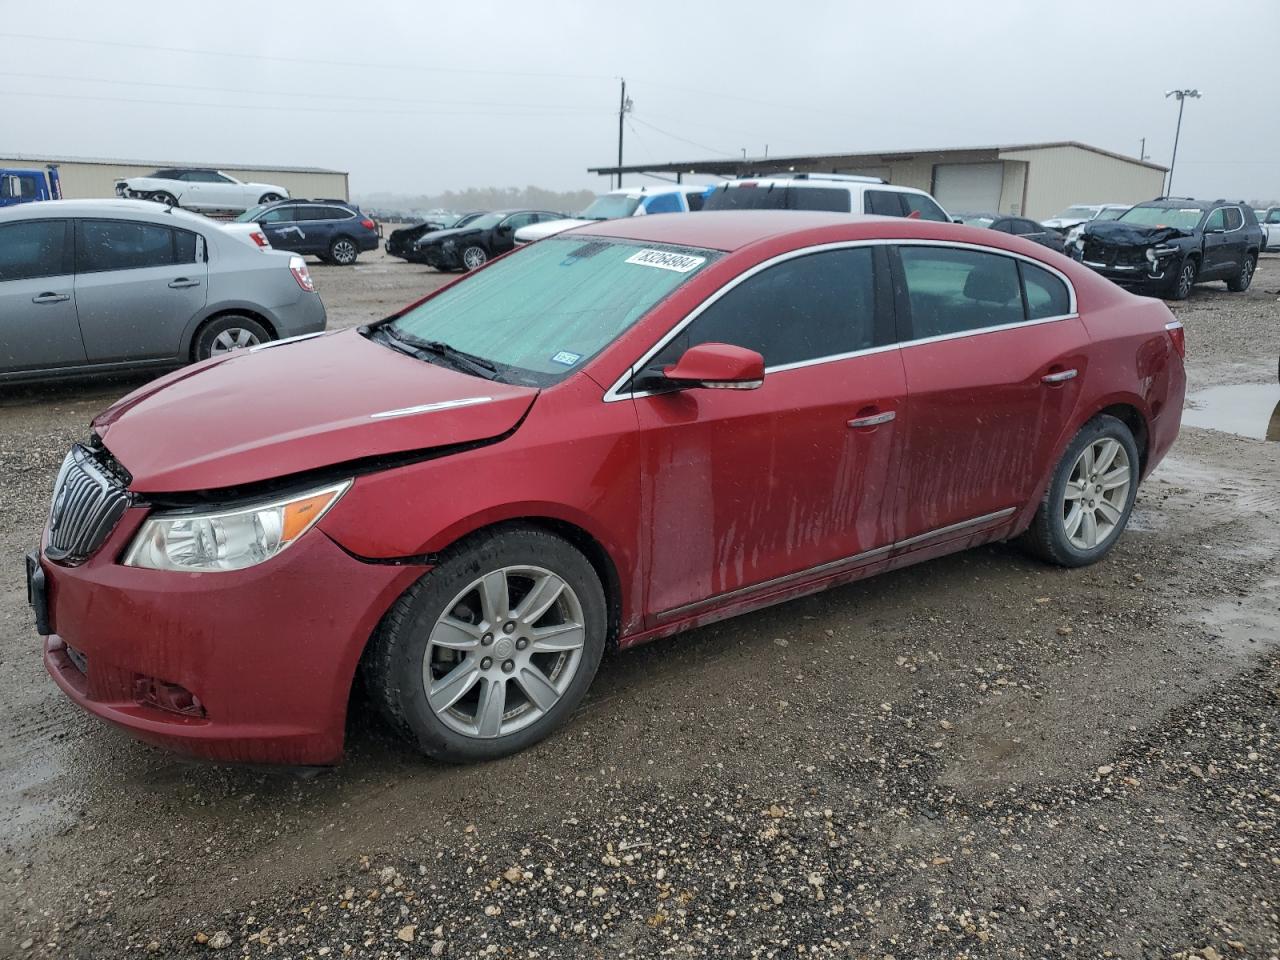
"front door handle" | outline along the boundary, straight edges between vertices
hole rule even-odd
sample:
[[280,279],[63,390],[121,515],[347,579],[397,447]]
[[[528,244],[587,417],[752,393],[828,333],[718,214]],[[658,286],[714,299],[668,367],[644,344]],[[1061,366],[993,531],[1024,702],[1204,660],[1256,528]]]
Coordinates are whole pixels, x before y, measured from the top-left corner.
[[59,294],[52,292],[44,292],[32,298],[32,302],[36,304],[41,304],[65,302],[70,300],[70,295],[63,294]]
[[186,288],[198,286],[201,282],[197,279],[187,278],[178,278],[168,283],[168,287],[176,289]]
[[896,411],[887,411],[858,417],[847,421],[847,425],[851,428],[869,428],[893,421],[896,417]]
[[1073,368],[1058,371],[1046,374],[1041,378],[1042,383],[1050,385],[1054,385],[1064,383],[1075,378],[1078,374],[1078,370]]

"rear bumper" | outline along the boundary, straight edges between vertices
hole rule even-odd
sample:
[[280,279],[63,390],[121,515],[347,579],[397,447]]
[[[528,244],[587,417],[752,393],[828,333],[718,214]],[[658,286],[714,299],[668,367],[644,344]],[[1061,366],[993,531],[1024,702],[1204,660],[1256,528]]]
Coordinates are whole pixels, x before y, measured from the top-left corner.
[[305,293],[292,304],[276,308],[274,312],[276,331],[279,338],[293,337],[325,330],[327,323],[327,311],[318,293]]
[[[316,529],[275,559],[248,570],[214,574],[190,574],[129,568],[115,562],[141,523],[145,508],[133,508],[95,555],[78,567],[63,567],[41,557],[51,630],[44,644],[44,665],[60,689],[83,709],[149,743],[206,759],[228,762],[326,764],[341,758],[348,695],[358,658],[383,611],[425,568],[369,564],[354,559]],[[183,712],[157,705],[156,686],[197,698],[194,709]]]

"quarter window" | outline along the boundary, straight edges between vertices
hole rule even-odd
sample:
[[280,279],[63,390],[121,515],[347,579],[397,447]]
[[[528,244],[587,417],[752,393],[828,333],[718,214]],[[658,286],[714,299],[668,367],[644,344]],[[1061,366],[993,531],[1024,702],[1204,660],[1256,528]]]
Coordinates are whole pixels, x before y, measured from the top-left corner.
[[[77,271],[82,272],[134,269],[171,265],[177,262],[191,262],[178,260],[176,231],[164,227],[140,222],[97,220],[83,220],[78,222]],[[190,260],[194,260],[194,248],[192,248]]]
[[1033,320],[1066,315],[1070,313],[1070,296],[1065,283],[1048,271],[1026,262],[1019,262],[1025,292],[1028,318]]
[[67,250],[66,220],[31,220],[0,226],[0,281],[20,280],[69,274],[66,254]]
[[899,251],[909,299],[913,336],[918,339],[945,335],[1022,322],[1024,313],[1017,263],[1013,258],[975,251],[935,247],[902,246]]
[[649,367],[671,365],[690,347],[705,343],[726,343],[754,350],[763,355],[767,368],[851,352],[874,346],[875,291],[872,248],[863,247],[814,253],[781,262],[739,283],[707,308],[654,358]]

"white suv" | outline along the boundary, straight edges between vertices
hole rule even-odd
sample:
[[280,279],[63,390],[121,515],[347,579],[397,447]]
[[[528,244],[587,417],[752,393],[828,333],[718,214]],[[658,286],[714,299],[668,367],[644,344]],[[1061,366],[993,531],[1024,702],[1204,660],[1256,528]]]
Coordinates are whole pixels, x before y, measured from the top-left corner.
[[648,185],[618,188],[598,197],[576,217],[539,223],[519,229],[515,235],[515,244],[521,245],[596,221],[667,212],[689,212],[701,210],[704,197],[712,187],[705,184],[675,184],[671,185]]
[[889,184],[878,178],[850,175],[815,173],[790,173],[728,182],[716,188],[705,197],[704,210],[781,209],[830,211],[916,218],[951,223],[951,218],[932,196],[918,189]]

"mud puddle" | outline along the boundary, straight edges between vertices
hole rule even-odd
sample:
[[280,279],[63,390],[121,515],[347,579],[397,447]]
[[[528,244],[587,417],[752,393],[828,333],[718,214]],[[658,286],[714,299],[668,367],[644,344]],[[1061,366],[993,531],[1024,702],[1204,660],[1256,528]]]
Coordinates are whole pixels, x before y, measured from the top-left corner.
[[1259,440],[1280,441],[1280,383],[1214,386],[1189,396],[1183,415],[1184,425],[1220,431]]

